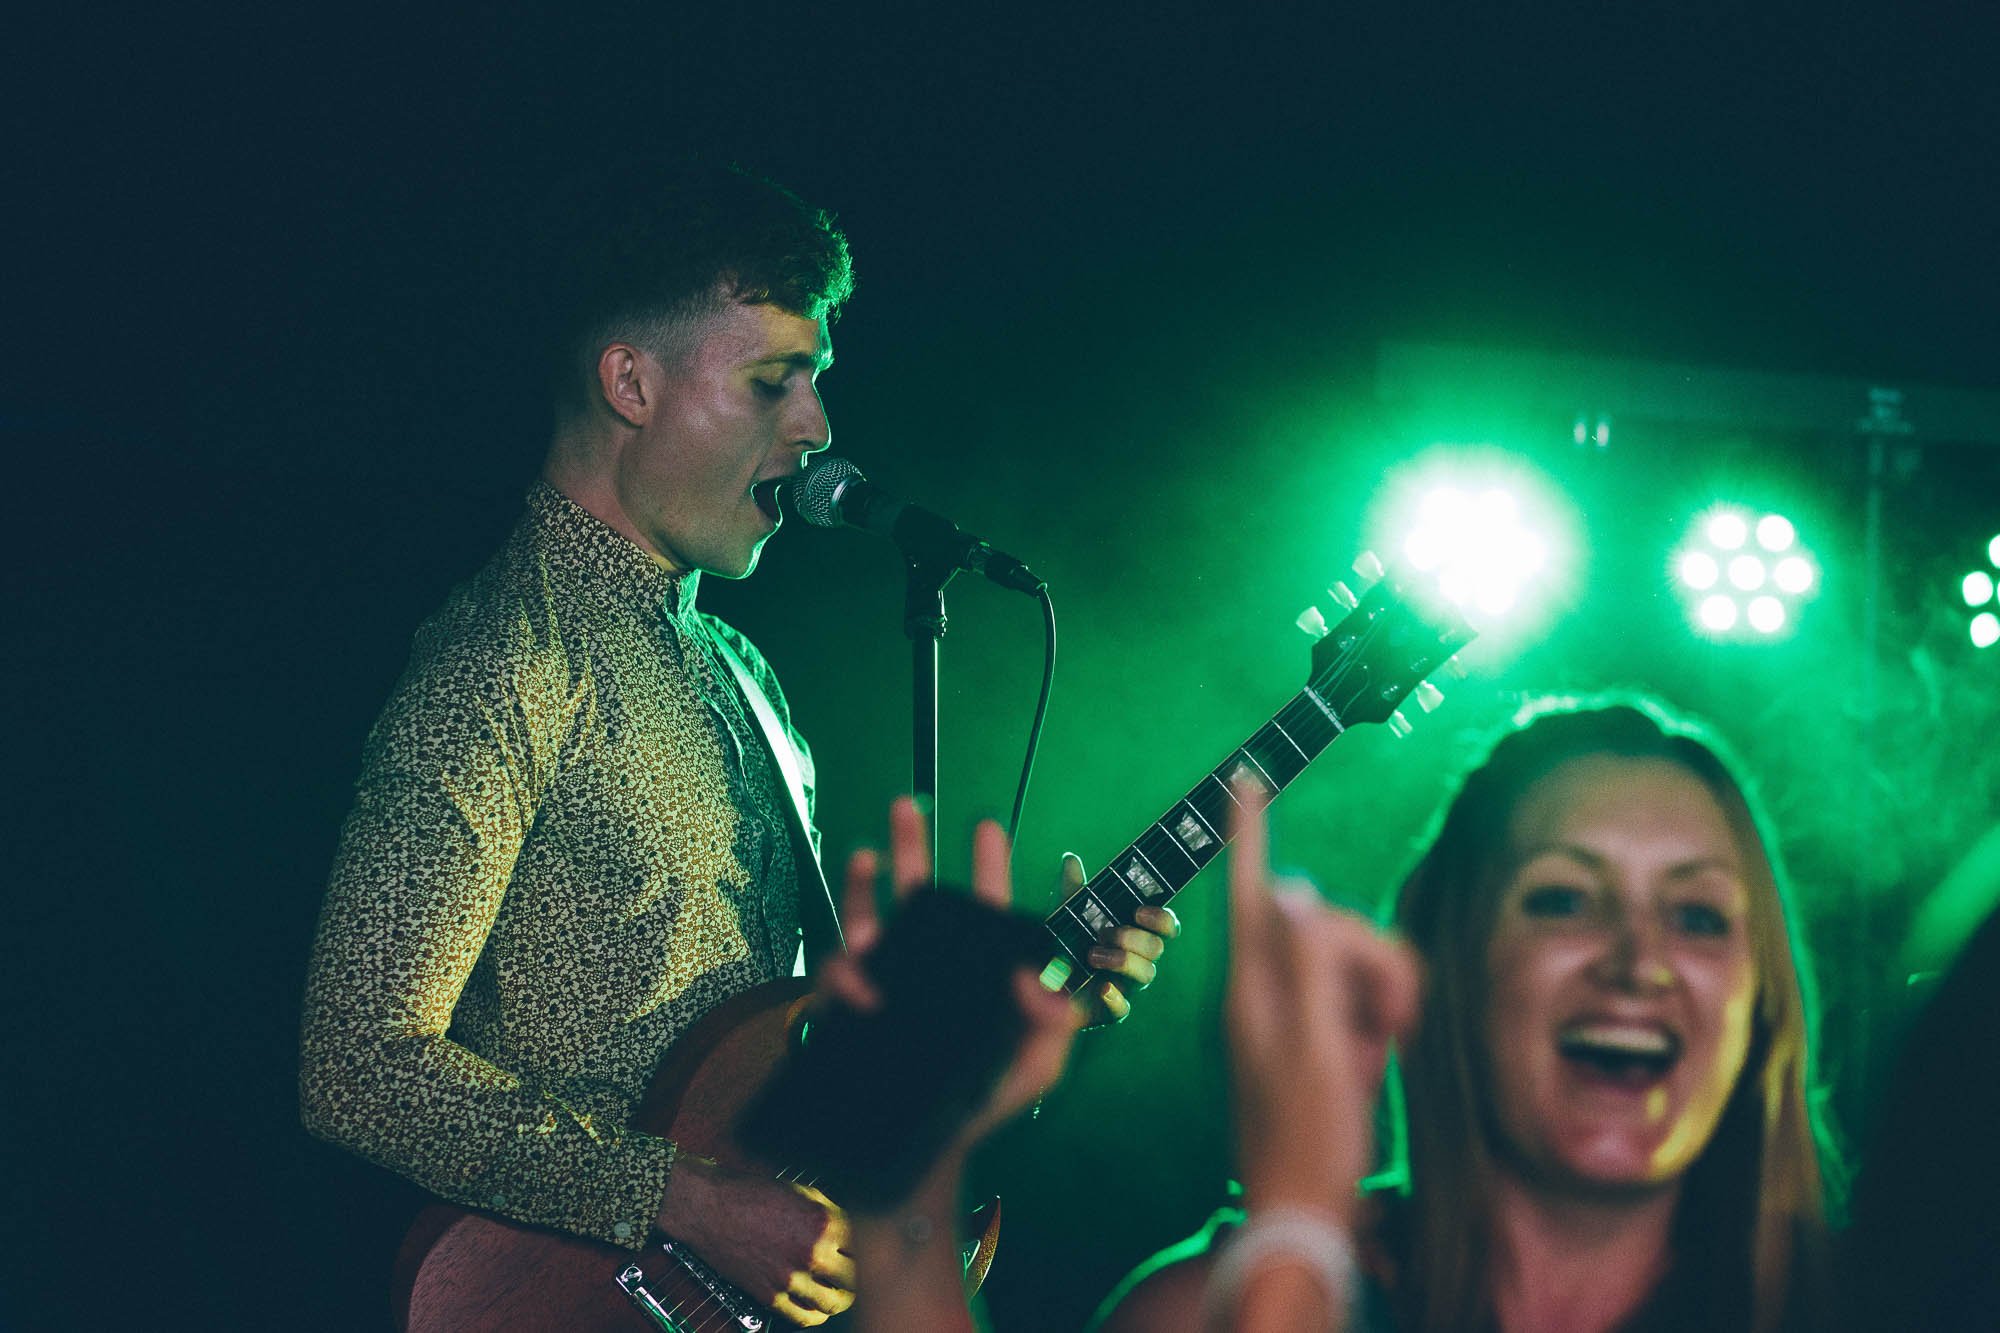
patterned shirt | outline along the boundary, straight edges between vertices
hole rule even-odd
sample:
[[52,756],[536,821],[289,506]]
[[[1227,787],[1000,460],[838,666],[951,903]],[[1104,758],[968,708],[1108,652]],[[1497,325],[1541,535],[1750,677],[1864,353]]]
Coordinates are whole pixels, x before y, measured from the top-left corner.
[[318,928],[305,997],[300,1098],[306,1127],[458,1203],[636,1248],[644,1242],[662,1202],[675,1148],[626,1126],[662,1053],[696,1020],[732,995],[792,972],[800,941],[796,869],[779,778],[715,641],[726,640],[759,680],[797,748],[809,794],[812,770],[767,664],[739,634],[693,608],[699,574],[675,575],[550,486],[536,485],[511,540],[418,631],[410,664],[370,737]]

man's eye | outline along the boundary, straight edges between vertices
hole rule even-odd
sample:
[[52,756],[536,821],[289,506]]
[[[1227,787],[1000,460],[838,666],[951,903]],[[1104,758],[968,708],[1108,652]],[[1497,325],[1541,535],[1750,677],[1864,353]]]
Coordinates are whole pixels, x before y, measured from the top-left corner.
[[1542,886],[1528,891],[1522,896],[1521,909],[1526,916],[1540,918],[1561,918],[1579,915],[1585,907],[1585,895],[1580,889],[1558,886]]
[[1728,916],[1718,908],[1705,903],[1681,903],[1674,908],[1674,919],[1677,927],[1688,934],[1704,936],[1723,936],[1729,933],[1731,926]]
[[752,382],[753,390],[758,396],[770,400],[776,400],[785,397],[786,385],[783,380],[774,382],[753,378]]

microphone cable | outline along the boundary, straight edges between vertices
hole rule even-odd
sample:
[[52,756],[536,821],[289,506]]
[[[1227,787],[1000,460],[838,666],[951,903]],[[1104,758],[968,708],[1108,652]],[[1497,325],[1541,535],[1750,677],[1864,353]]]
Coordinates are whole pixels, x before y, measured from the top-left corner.
[[1039,697],[1032,722],[1008,829],[1010,849],[1016,840],[1051,693],[1056,654],[1056,621],[1051,597],[1045,584],[1035,591],[1044,613],[1045,643],[1045,662]]

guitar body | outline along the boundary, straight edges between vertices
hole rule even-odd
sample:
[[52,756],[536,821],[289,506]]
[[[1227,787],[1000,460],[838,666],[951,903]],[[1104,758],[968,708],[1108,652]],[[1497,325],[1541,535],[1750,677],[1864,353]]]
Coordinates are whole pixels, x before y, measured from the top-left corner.
[[[399,1327],[411,1333],[616,1333],[672,1326],[642,1312],[620,1283],[639,1283],[675,1323],[690,1330],[743,1326],[744,1312],[780,1327],[785,1322],[721,1284],[721,1294],[657,1243],[637,1252],[440,1203],[421,1213],[401,1245],[392,1286]],[[731,1127],[793,1043],[808,983],[786,978],[754,988],[719,1006],[689,1030],[662,1061],[632,1123],[639,1131],[674,1140],[682,1149],[737,1168],[783,1174],[775,1164],[760,1161],[737,1146]],[[997,1244],[998,1207],[981,1209],[978,1249],[966,1275],[970,1288],[982,1279]]]

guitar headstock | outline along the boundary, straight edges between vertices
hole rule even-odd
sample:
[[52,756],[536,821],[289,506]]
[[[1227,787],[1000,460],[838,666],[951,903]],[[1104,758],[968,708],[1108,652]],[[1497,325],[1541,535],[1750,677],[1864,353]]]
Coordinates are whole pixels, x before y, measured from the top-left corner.
[[1425,712],[1435,707],[1443,694],[1427,679],[1477,634],[1456,606],[1429,580],[1406,581],[1384,568],[1374,554],[1366,551],[1353,565],[1366,590],[1357,595],[1344,581],[1333,584],[1327,594],[1337,622],[1331,623],[1319,605],[1310,606],[1298,617],[1298,626],[1316,639],[1308,687],[1338,715],[1343,725],[1365,722],[1386,723],[1401,736],[1411,730],[1399,707],[1412,694]]

